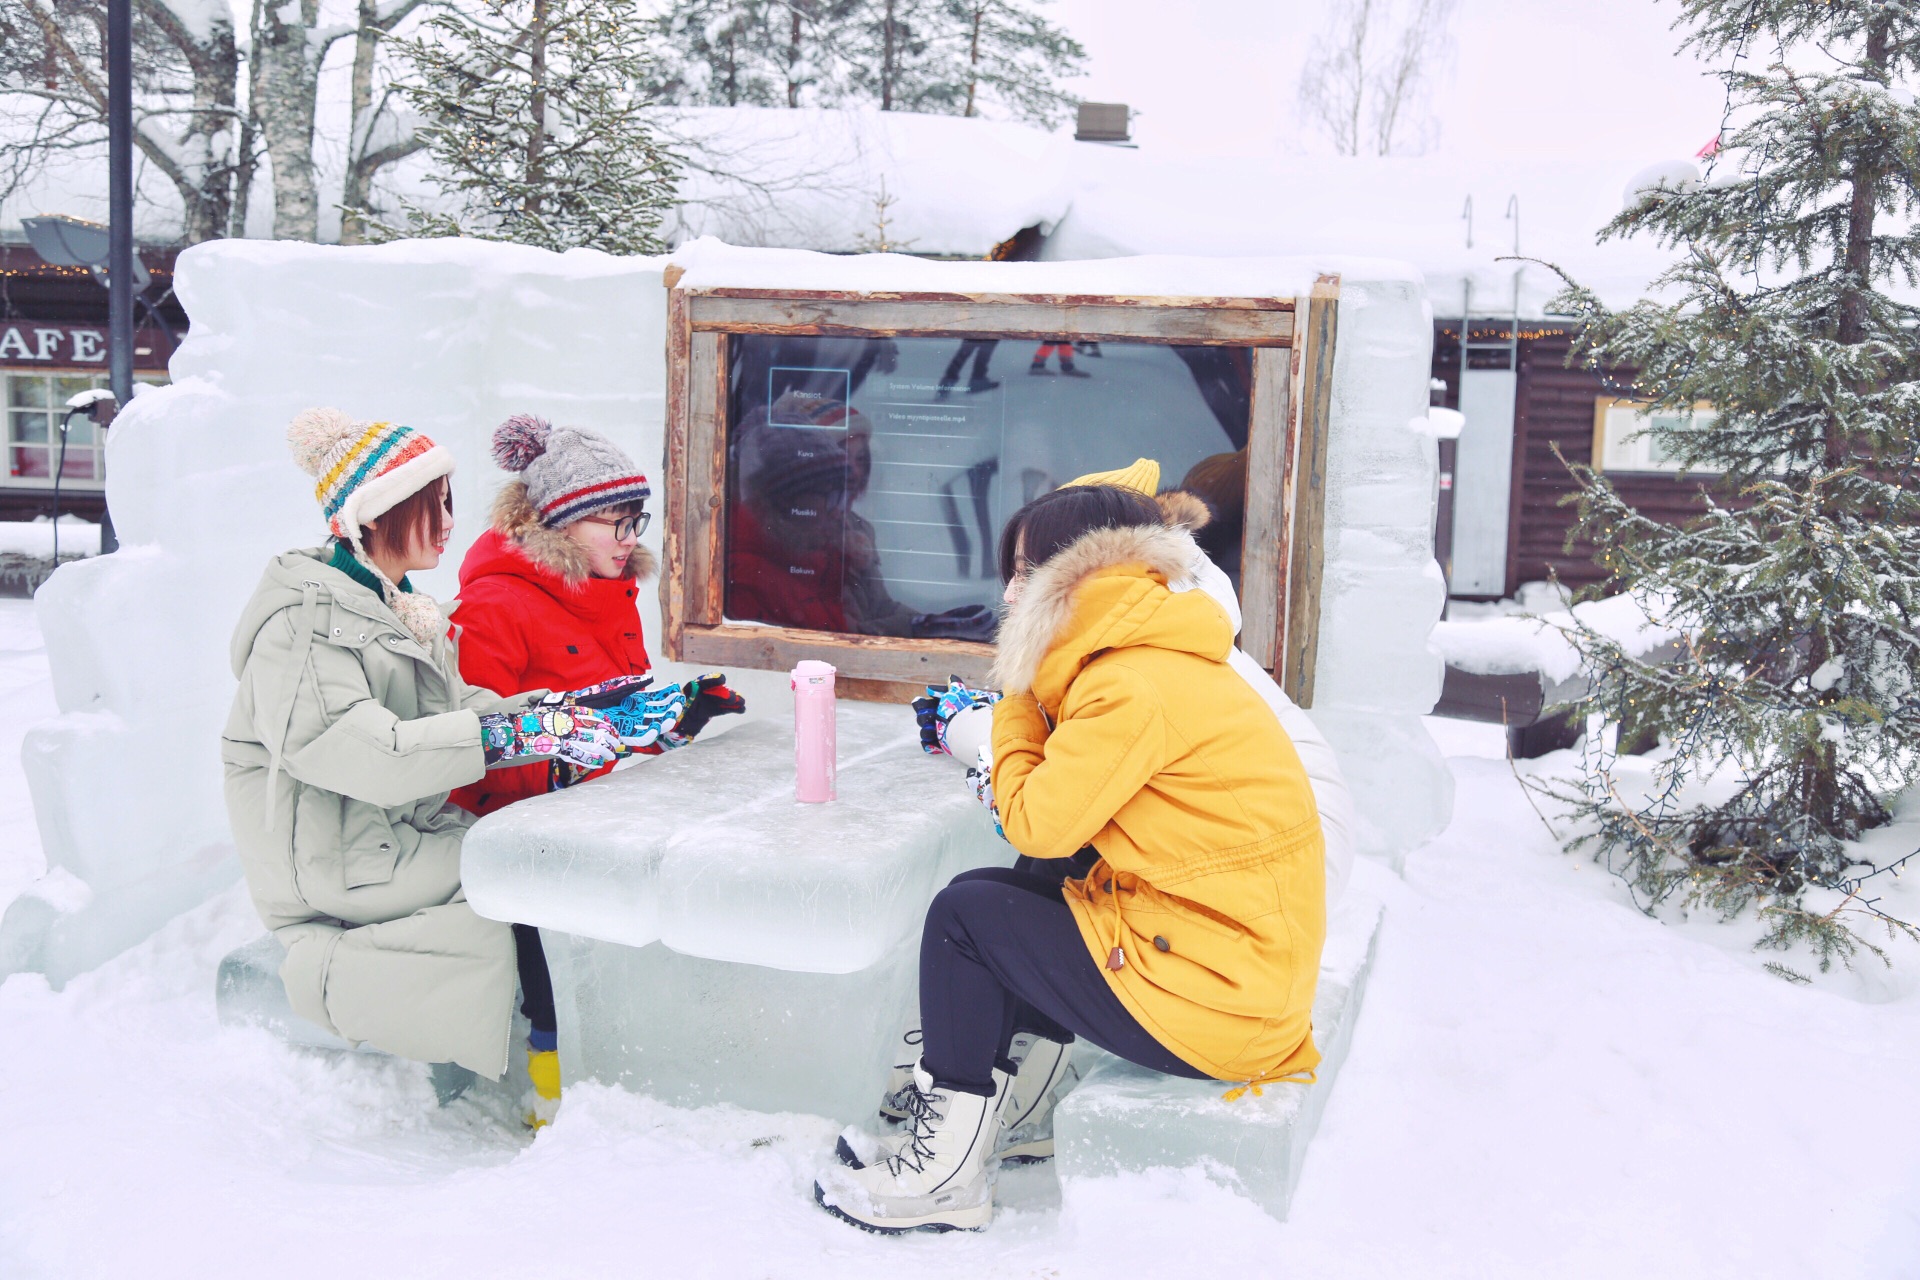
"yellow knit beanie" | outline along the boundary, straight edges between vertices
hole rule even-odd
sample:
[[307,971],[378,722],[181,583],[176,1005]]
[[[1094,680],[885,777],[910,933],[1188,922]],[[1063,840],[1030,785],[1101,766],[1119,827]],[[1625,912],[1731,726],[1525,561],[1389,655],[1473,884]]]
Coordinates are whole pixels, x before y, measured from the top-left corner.
[[1152,497],[1159,487],[1160,465],[1156,460],[1139,458],[1126,468],[1102,472],[1090,473],[1069,481],[1061,487],[1084,487],[1107,486],[1130,489]]

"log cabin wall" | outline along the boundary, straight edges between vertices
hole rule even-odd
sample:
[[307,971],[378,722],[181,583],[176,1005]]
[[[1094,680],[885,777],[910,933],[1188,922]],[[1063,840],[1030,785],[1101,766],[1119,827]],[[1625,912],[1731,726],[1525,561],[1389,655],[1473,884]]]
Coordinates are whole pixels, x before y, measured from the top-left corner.
[[[1519,339],[1513,470],[1505,592],[1509,597],[1525,582],[1545,580],[1551,568],[1568,587],[1579,588],[1604,577],[1588,544],[1577,541],[1570,552],[1564,545],[1575,520],[1575,507],[1561,503],[1577,490],[1574,478],[1553,451],[1556,444],[1567,462],[1588,464],[1592,462],[1595,400],[1620,393],[1621,380],[1567,362],[1576,326],[1552,321],[1522,320]],[[1616,490],[1641,513],[1663,522],[1680,523],[1701,510],[1702,479],[1654,472],[1612,474]],[[1456,409],[1459,402],[1460,320],[1435,321],[1433,377],[1446,385],[1434,401]],[[1472,323],[1476,340],[1509,332],[1505,321],[1477,319]]]

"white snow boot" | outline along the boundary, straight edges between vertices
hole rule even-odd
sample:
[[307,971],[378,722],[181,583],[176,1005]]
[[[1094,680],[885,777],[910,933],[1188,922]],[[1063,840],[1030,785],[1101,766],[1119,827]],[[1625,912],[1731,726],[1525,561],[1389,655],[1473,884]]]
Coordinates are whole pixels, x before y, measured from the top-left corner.
[[[1071,1045],[1023,1032],[1014,1038],[1008,1056],[1017,1066],[1017,1074],[1011,1078],[993,1159],[1019,1164],[1043,1161],[1053,1156],[1052,1110],[1079,1083],[1079,1073],[1071,1058]],[[899,1153],[911,1136],[905,1131],[875,1136],[849,1126],[838,1139],[835,1153],[842,1164],[858,1169]],[[904,1115],[905,1098],[914,1092],[913,1069],[917,1061],[901,1066],[897,1065],[881,1107],[881,1116]],[[907,1032],[902,1042],[917,1044],[920,1035],[917,1029]]]
[[994,1163],[990,1159],[1008,1092],[1009,1077],[996,1069],[993,1074],[994,1097],[937,1089],[923,1066],[915,1064],[913,1092],[903,1099],[910,1127],[899,1151],[868,1167],[855,1169],[836,1164],[824,1169],[815,1185],[815,1201],[829,1212],[865,1230],[887,1234],[918,1230],[982,1230],[991,1222]]
[[1011,1080],[995,1154],[1001,1162],[1028,1163],[1053,1158],[1054,1148],[1052,1117],[1055,1105],[1079,1083],[1079,1072],[1072,1060],[1072,1045],[1036,1036],[1015,1038],[1031,1040],[1020,1060],[1018,1074]]

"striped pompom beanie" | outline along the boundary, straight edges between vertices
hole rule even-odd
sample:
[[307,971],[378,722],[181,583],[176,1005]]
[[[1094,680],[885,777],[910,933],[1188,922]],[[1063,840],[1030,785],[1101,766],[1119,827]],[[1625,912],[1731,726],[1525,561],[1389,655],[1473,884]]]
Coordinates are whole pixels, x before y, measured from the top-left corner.
[[454,472],[452,453],[412,427],[386,422],[361,422],[334,408],[304,410],[291,421],[286,434],[298,465],[317,480],[315,493],[333,534],[353,551],[355,560],[380,584],[383,600],[416,639],[428,646],[448,629],[446,617],[429,595],[393,583],[365,553],[361,541],[361,525],[376,519],[429,484]]
[[286,433],[298,464],[316,479],[315,495],[334,535],[359,549],[361,528],[435,480],[454,472],[453,454],[416,429],[392,422],[358,422],[337,409],[319,408],[302,411],[292,421]]
[[643,501],[651,495],[648,480],[625,453],[604,437],[580,428],[553,425],[538,416],[522,414],[507,419],[494,433],[493,456],[502,469],[520,473],[529,498],[545,527],[559,528],[606,507]]

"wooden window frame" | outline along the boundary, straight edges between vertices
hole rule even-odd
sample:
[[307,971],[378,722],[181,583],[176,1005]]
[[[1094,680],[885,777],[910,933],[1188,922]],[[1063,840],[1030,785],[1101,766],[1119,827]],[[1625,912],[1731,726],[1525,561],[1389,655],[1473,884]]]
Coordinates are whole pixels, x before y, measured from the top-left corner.
[[[1651,402],[1630,397],[1601,395],[1596,397],[1591,454],[1591,466],[1596,473],[1651,477],[1679,477],[1685,475],[1708,476],[1720,473],[1699,470],[1688,472],[1677,466],[1619,467],[1609,468],[1606,464],[1607,422],[1610,412],[1617,408],[1633,408],[1639,413],[1650,411],[1653,407]],[[1694,414],[1717,412],[1708,401],[1698,401],[1691,407]]]
[[1324,545],[1325,488],[1339,277],[1321,276],[1306,299],[971,293],[877,293],[681,287],[678,270],[668,269],[668,298],[664,568],[660,581],[665,654],[673,661],[783,671],[804,658],[830,661],[850,688],[942,682],[951,674],[984,683],[994,653],[990,645],[962,641],[848,634],[725,621],[724,603],[728,377],[727,339],[734,335],[997,338],[1132,342],[1251,348],[1253,365],[1242,569],[1243,646],[1302,707],[1312,703]]

